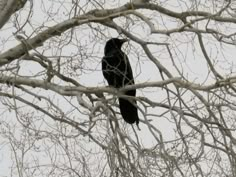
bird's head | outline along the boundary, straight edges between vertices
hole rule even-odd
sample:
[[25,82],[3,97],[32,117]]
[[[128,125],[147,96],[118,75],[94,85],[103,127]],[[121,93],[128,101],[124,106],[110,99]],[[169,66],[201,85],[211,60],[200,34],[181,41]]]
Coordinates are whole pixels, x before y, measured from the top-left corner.
[[121,50],[122,44],[128,41],[128,39],[127,39],[111,38],[111,39],[107,41],[105,47],[104,51],[105,55],[109,53],[110,52],[114,51],[115,50]]

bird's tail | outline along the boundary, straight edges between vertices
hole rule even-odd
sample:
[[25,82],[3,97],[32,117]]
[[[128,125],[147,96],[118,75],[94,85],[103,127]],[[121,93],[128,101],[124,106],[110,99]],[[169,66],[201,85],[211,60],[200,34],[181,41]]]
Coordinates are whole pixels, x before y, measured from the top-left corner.
[[138,127],[139,122],[138,111],[137,112],[136,102],[132,102],[128,100],[123,98],[119,98],[119,102],[120,112],[122,116],[126,122],[132,124],[136,122],[136,123]]

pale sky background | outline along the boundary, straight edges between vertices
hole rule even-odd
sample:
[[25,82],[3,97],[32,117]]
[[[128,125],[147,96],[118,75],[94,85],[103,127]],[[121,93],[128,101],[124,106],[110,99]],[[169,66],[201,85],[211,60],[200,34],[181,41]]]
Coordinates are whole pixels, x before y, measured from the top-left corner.
[[[135,25],[130,20],[125,23],[130,23],[131,29],[136,36],[147,40],[151,42],[165,42],[170,43],[175,64],[179,66],[183,72],[185,77],[198,83],[203,83],[205,82],[209,84],[213,81],[212,78],[207,76],[208,72],[205,59],[200,51],[199,45],[197,41],[197,37],[190,34],[175,34],[170,36],[150,34],[150,30],[146,27],[142,28],[139,23]],[[89,58],[84,58],[85,61],[82,66],[86,68],[78,78],[78,82],[86,86],[102,86],[107,85],[102,75],[101,68],[101,59],[103,55],[103,50],[106,39],[104,38],[96,41],[92,39],[94,31],[89,30],[85,25],[74,28],[74,32],[82,45],[87,44],[83,52],[94,54]],[[68,7],[60,7],[58,11],[57,8],[61,5],[52,1],[34,1],[34,10],[31,18],[32,26],[28,25],[24,28],[26,34],[30,36],[32,31],[44,24],[44,29],[69,18],[63,14],[67,14],[70,9],[70,5],[68,0]],[[161,81],[160,74],[155,65],[149,61],[142,50],[135,42],[132,41],[124,45],[123,50],[129,57],[135,77],[136,83],[141,83],[147,81]],[[235,70],[231,71],[227,70],[230,66],[235,65],[235,48],[225,45],[222,47],[211,38],[208,37],[206,47],[212,59],[218,62],[217,70],[225,74],[235,74]],[[0,32],[0,48],[2,52],[18,44],[13,35],[15,31],[11,22],[15,20],[13,15],[9,21]],[[174,139],[173,124],[166,117],[148,117],[153,120],[152,123],[156,128],[160,130],[166,141]],[[174,68],[169,56],[167,50],[164,46],[151,46],[153,53],[158,59],[174,76],[178,76],[177,72]],[[10,160],[13,154],[10,154],[8,149],[10,145],[1,144],[0,139],[0,177],[10,176],[8,167],[12,164]],[[154,100],[162,100],[166,98],[165,90],[159,88],[149,88],[136,91],[138,96],[146,96]],[[45,50],[44,55],[56,56],[61,54],[64,55],[72,55],[77,52],[78,46],[73,44],[69,45],[63,49],[62,53],[57,48],[57,41],[54,48],[49,48]],[[182,2],[182,4],[176,3],[173,1],[160,1],[160,4],[164,2],[166,7],[180,12],[190,8],[194,9],[190,2]],[[147,127],[140,123],[140,127],[142,131],[137,131],[140,141],[144,147],[148,147],[152,145],[153,140],[151,136],[147,136]],[[23,65],[20,69],[20,75],[26,75],[40,71],[39,66],[35,64],[29,65]],[[162,20],[169,27],[176,26],[176,22],[169,18],[163,19],[157,16],[155,23],[156,27],[163,30]],[[106,1],[104,8],[117,7],[124,4],[129,1],[121,1],[122,4],[115,1]],[[20,17],[22,24],[29,10],[29,2],[20,13]],[[3,118],[10,122],[16,119],[15,112],[4,114]],[[104,30],[103,33],[110,37],[116,37],[119,35],[113,30]],[[70,109],[70,105],[64,101],[58,100],[58,104],[62,106],[65,110]],[[155,17],[157,14],[151,11],[139,10],[151,17]],[[48,20],[46,15],[42,9],[51,13],[51,18]],[[161,111],[159,108],[151,109],[149,113]],[[231,29],[234,30],[235,26],[231,26],[226,29],[230,33]],[[117,22],[124,23],[123,17],[116,20]],[[143,119],[143,115],[139,112],[140,119]],[[225,28],[217,24],[220,30]],[[132,128],[123,122],[122,125]],[[183,95],[188,100],[188,94]],[[42,160],[48,159],[42,155]],[[1,110],[5,105],[0,105]],[[79,1],[81,3],[88,1]],[[136,126],[133,127],[137,130]],[[124,37],[122,35],[118,37]],[[78,69],[76,72],[80,72]]]

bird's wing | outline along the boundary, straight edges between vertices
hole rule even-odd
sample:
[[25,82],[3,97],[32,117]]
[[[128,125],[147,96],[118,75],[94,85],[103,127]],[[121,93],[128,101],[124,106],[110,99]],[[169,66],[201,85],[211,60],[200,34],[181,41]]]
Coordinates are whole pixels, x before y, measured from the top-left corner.
[[109,74],[108,61],[106,60],[108,60],[107,56],[104,56],[102,59],[102,72],[106,80],[110,79],[109,78]]
[[113,62],[117,60],[116,59],[113,55],[108,55],[110,56],[104,56],[102,59],[102,69],[103,75],[107,81],[109,85],[115,87],[120,87],[117,84],[117,75],[116,68],[113,66],[116,66],[116,63]]
[[127,55],[123,53],[123,56],[125,65],[125,69],[124,73],[125,77],[125,85],[127,85],[134,84],[134,80],[131,66]]
[[103,57],[102,62],[102,68],[103,74],[107,81],[108,81],[109,85],[119,88],[125,86],[123,85],[127,85],[134,84],[134,80],[131,66],[127,55],[120,50],[112,50],[110,53]]

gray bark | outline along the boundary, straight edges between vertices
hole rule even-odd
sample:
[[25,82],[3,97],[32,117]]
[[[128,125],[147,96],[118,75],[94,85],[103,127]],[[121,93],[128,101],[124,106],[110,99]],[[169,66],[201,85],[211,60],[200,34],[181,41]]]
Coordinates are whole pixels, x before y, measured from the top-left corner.
[[22,8],[25,4],[27,0],[0,0],[0,29],[2,28],[9,19],[11,16],[13,14],[18,10]]

